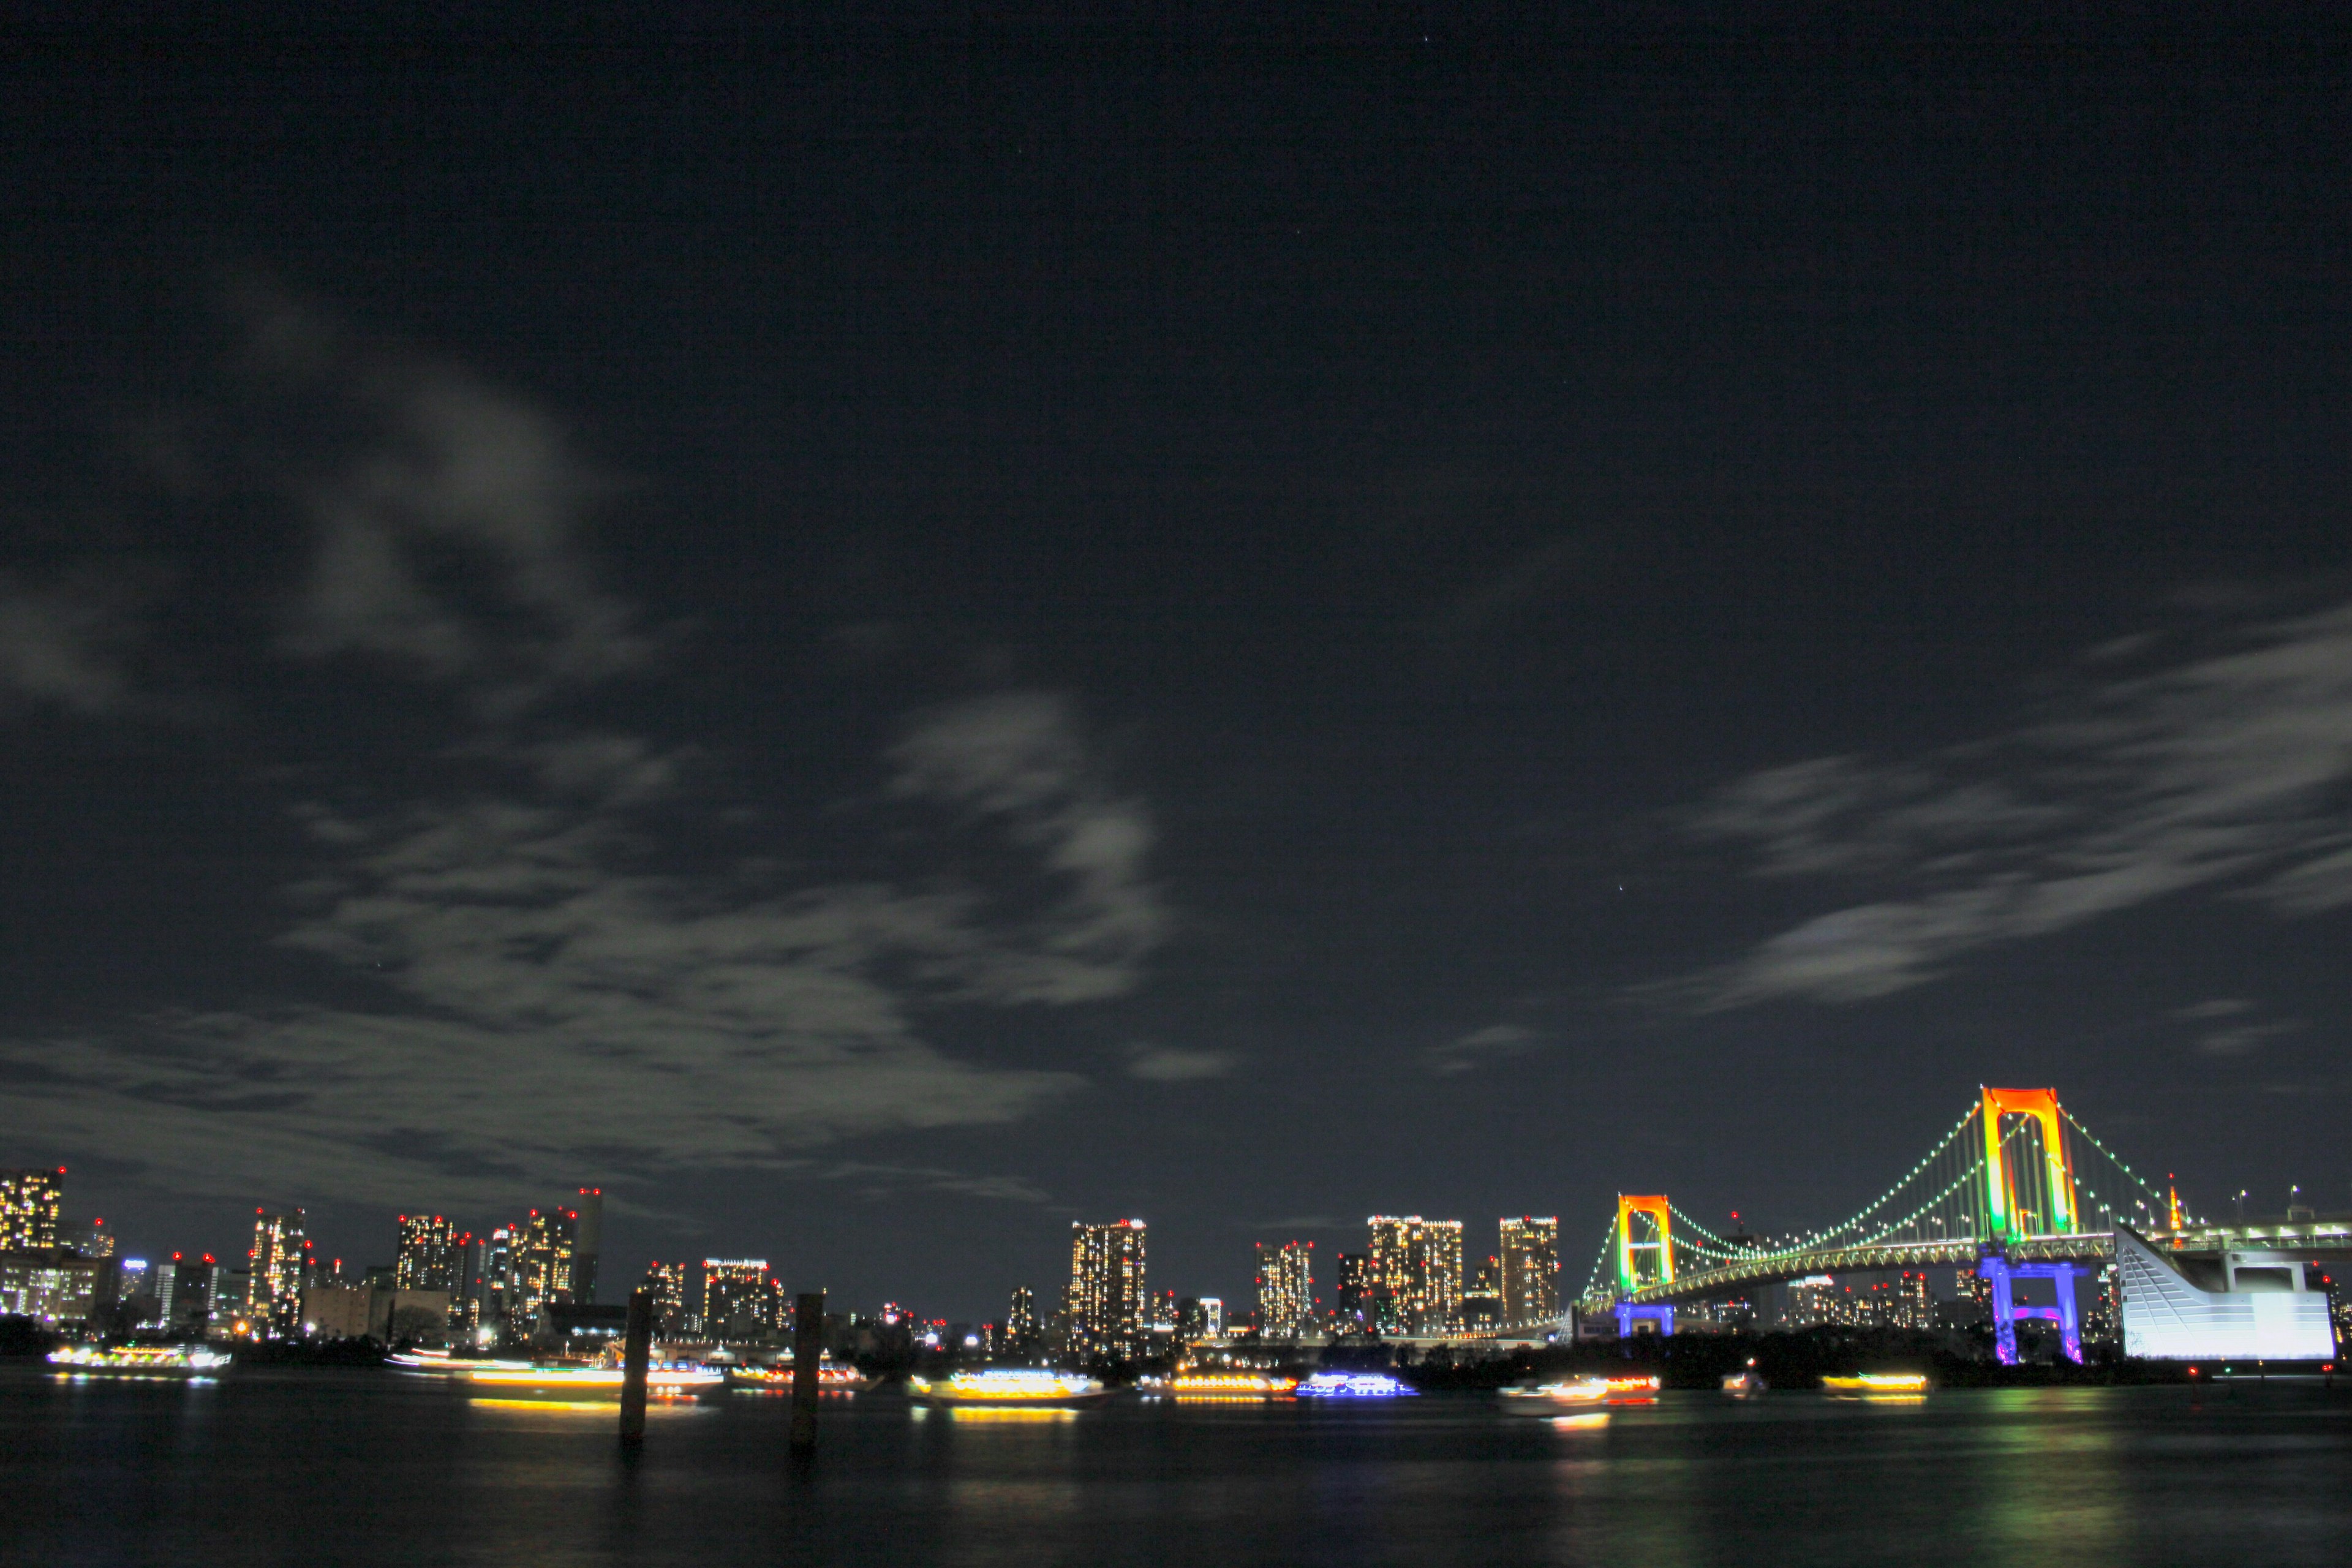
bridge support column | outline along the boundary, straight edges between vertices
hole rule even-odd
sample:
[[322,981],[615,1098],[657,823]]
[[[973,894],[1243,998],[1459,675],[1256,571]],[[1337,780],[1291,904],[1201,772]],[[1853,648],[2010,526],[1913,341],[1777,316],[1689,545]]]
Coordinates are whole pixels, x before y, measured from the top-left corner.
[[1657,1324],[1656,1332],[1667,1336],[1674,1334],[1675,1308],[1672,1304],[1650,1305],[1636,1305],[1628,1301],[1621,1301],[1616,1304],[1614,1310],[1620,1338],[1631,1338],[1635,1331],[1633,1325],[1638,1321],[1650,1321]]
[[[1990,1282],[1997,1359],[2003,1364],[2016,1364],[2018,1358],[2016,1323],[2021,1320],[2055,1321],[2059,1326],[2063,1353],[2078,1365],[2084,1359],[2075,1282],[2080,1270],[2072,1263],[2011,1263],[2006,1257],[1993,1253],[1980,1259],[1977,1272]],[[2024,1279],[2052,1279],[2058,1301],[2054,1307],[2021,1307],[2015,1305],[2013,1281]]]

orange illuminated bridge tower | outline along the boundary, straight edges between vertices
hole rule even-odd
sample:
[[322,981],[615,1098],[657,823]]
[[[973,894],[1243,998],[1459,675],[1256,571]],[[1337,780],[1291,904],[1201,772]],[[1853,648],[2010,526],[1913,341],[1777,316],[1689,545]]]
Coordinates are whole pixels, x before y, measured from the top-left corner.
[[[2032,1233],[2021,1221],[2029,1206],[2021,1200],[2039,1187],[2045,1201],[2040,1210],[2048,1234],[2071,1234],[2078,1228],[2075,1196],[2059,1105],[2053,1089],[2001,1089],[1984,1087],[1980,1118],[1985,1143],[1985,1188],[1990,1240],[2005,1241]],[[2041,1154],[2039,1180],[2028,1150],[2017,1151],[2025,1159],[2012,1161],[2010,1146],[2015,1135],[2003,1134],[2003,1120],[2009,1117],[2026,1118],[2038,1131]]]

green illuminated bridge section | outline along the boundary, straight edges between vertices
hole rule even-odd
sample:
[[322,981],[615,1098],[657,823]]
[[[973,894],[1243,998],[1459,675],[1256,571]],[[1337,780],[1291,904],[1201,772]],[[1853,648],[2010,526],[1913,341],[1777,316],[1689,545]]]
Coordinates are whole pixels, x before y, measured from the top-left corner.
[[[1674,1280],[1645,1285],[1622,1298],[1639,1305],[1681,1303],[1733,1294],[1747,1287],[1821,1274],[1943,1266],[1973,1267],[1984,1247],[1977,1237],[1874,1243],[1794,1253],[1764,1253],[1679,1274]],[[2017,1261],[2107,1261],[2113,1258],[2113,1237],[2110,1232],[2078,1232],[2070,1234],[2012,1237],[2004,1247],[2008,1256]]]

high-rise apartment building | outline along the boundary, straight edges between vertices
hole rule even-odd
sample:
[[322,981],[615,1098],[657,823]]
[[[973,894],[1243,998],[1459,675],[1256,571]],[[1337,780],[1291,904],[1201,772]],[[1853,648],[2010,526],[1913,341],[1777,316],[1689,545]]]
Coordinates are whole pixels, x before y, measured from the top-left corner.
[[1506,1324],[1517,1329],[1556,1320],[1560,1314],[1557,1216],[1506,1218],[1500,1222],[1500,1247],[1502,1316]]
[[1295,1240],[1280,1244],[1257,1243],[1255,1277],[1258,1332],[1263,1338],[1297,1339],[1312,1333],[1316,1329],[1312,1279],[1312,1243]]
[[394,1289],[404,1290],[440,1290],[457,1296],[465,1262],[454,1225],[443,1216],[398,1215],[394,1270]]
[[112,1258],[116,1253],[117,1238],[102,1216],[93,1219],[79,1248],[83,1257],[97,1258]]
[[1500,1265],[1497,1256],[1490,1256],[1471,1268],[1464,1288],[1461,1309],[1461,1327],[1467,1331],[1486,1331],[1497,1328],[1502,1321],[1502,1303]]
[[593,1302],[596,1298],[597,1278],[601,1254],[602,1187],[583,1187],[577,1190],[574,1210],[574,1245],[570,1283],[570,1300],[578,1302]]
[[483,1326],[494,1329],[511,1322],[509,1308],[513,1293],[513,1232],[510,1226],[497,1226],[482,1243],[482,1254],[477,1273],[477,1291],[479,1303],[478,1319]]
[[303,1292],[309,1284],[311,1244],[304,1233],[305,1210],[296,1208],[273,1214],[257,1208],[254,1244],[249,1253],[249,1293],[245,1312],[257,1333],[288,1337],[299,1332]]
[[711,1339],[751,1339],[776,1327],[776,1310],[781,1295],[765,1259],[745,1258],[732,1259],[705,1258],[702,1265],[703,1273],[700,1333]]
[[656,1331],[665,1338],[675,1337],[686,1331],[688,1313],[687,1287],[688,1266],[683,1260],[666,1263],[656,1261],[649,1262],[642,1288],[653,1292]]
[[1374,1216],[1368,1221],[1370,1233],[1370,1256],[1387,1299],[1382,1304],[1382,1331],[1431,1336],[1454,1331],[1459,1324],[1462,1291],[1462,1222],[1429,1221],[1418,1216]]
[[1082,1357],[1128,1358],[1142,1352],[1147,1336],[1146,1227],[1140,1219],[1100,1225],[1074,1222],[1071,1279],[1066,1300],[1067,1351]]
[[1336,1332],[1372,1331],[1379,1328],[1382,1315],[1381,1302],[1384,1298],[1372,1260],[1367,1254],[1337,1254],[1333,1324]]
[[533,1319],[542,1305],[572,1300],[573,1258],[576,1240],[577,1211],[566,1207],[546,1211],[532,1209],[528,1219],[514,1229],[506,1312],[518,1324]]
[[55,1248],[58,1242],[65,1166],[49,1169],[0,1169],[0,1252]]
[[1020,1286],[1011,1292],[1004,1327],[1006,1353],[1024,1356],[1035,1353],[1042,1339],[1042,1326],[1038,1320],[1033,1289]]

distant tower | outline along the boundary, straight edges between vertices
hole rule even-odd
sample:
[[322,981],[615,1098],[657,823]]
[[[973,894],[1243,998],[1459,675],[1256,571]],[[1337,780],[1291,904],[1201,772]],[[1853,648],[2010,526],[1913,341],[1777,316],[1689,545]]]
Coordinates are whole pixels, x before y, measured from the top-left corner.
[[0,1251],[48,1249],[58,1247],[59,1218],[66,1167],[0,1169]]
[[1336,1258],[1336,1280],[1333,1323],[1339,1332],[1377,1331],[1381,1321],[1378,1279],[1372,1258],[1364,1254],[1339,1253]]
[[1140,1353],[1147,1339],[1146,1228],[1143,1221],[1131,1219],[1100,1226],[1074,1222],[1071,1280],[1067,1296],[1067,1350],[1081,1357],[1129,1358]]
[[249,1255],[249,1280],[247,1313],[257,1328],[273,1336],[290,1336],[299,1331],[311,1245],[304,1232],[305,1210],[296,1208],[273,1214],[257,1208],[254,1244]]
[[602,1187],[583,1187],[578,1189],[573,1257],[571,1279],[571,1300],[581,1302],[594,1302],[601,1250]]
[[1018,1287],[1012,1291],[1009,1300],[1005,1329],[1006,1348],[1011,1354],[1025,1356],[1034,1354],[1040,1337],[1040,1328],[1035,1309],[1034,1293],[1029,1287]]
[[1506,1218],[1500,1222],[1502,1314],[1505,1324],[1516,1328],[1549,1321],[1560,1316],[1557,1216]]
[[1294,1240],[1278,1245],[1261,1243],[1255,1247],[1258,1332],[1263,1338],[1297,1339],[1313,1333],[1315,1327],[1310,1242]]

